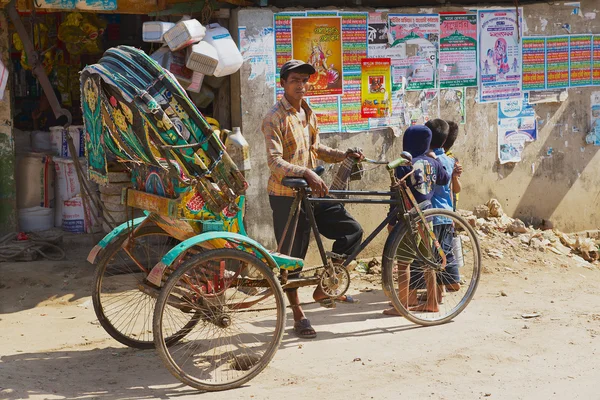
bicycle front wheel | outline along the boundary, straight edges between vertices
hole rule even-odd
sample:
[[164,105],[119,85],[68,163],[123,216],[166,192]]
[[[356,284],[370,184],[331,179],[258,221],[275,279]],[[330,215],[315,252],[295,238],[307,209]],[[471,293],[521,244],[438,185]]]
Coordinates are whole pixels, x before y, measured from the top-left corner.
[[[240,386],[254,377],[266,367],[279,347],[285,327],[285,305],[281,286],[272,271],[259,259],[244,251],[233,249],[216,249],[190,258],[170,276],[157,301],[153,320],[156,348],[167,369],[182,382],[197,389],[208,391],[226,390]],[[165,338],[182,331],[183,327],[190,319],[191,314],[196,323],[179,342],[169,347]]]
[[[423,212],[424,220],[419,218],[415,223],[417,234],[412,234],[408,229],[404,235],[399,235],[384,251],[382,274],[386,274],[384,281],[393,282],[393,288],[390,292],[391,301],[397,311],[412,322],[425,326],[438,325],[448,322],[461,313],[471,301],[477,288],[481,272],[481,255],[479,243],[476,233],[466,220],[454,212],[442,209],[430,209]],[[408,235],[413,235],[415,243],[411,244]],[[436,242],[429,236],[432,231],[435,236]]]

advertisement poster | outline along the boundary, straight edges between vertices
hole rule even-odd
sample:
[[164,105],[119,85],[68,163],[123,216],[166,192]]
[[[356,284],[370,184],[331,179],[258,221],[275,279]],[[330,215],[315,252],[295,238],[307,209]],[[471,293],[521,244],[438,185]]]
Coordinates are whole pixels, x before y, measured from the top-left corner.
[[342,95],[343,89],[341,74],[343,70],[341,17],[315,17],[297,17],[291,18],[291,40],[292,58],[304,61],[314,66],[317,72],[311,76],[306,97],[317,96]]
[[569,37],[570,59],[570,87],[588,86],[592,84],[592,35],[573,35]]
[[522,58],[523,78],[522,88],[524,91],[535,90],[542,90],[546,88],[546,37],[524,37],[522,40]]
[[324,132],[334,132],[339,131],[340,121],[340,117],[339,112],[340,108],[339,101],[339,97],[323,96],[318,96],[312,97],[306,99],[308,103],[316,114],[320,130]]
[[440,27],[439,72],[440,88],[447,88],[477,86],[477,18],[476,14],[440,14]]
[[592,144],[596,146],[600,146],[600,92],[593,92],[591,96],[591,126],[591,131],[586,137],[586,141],[588,144]]
[[593,38],[593,85],[600,85],[600,35],[594,35]]
[[388,58],[367,58],[362,60],[361,105],[361,116],[364,118],[385,118],[390,116],[391,104],[391,81],[390,74],[391,60]]
[[367,33],[368,39],[368,57],[373,58],[406,58],[406,45],[402,44],[394,47],[390,46],[388,35],[388,23],[387,16],[385,16],[380,12],[373,12],[368,14],[368,29]]
[[363,12],[339,12],[342,19],[342,42],[343,64],[343,73],[360,73],[361,67],[361,60],[367,57],[367,24],[368,14]]
[[528,103],[528,95],[525,94],[524,100],[514,100],[498,102],[498,149],[499,159],[501,164],[521,161],[522,152],[527,142],[535,141],[537,138],[537,129],[534,109]]
[[552,89],[569,88],[569,83],[569,36],[554,36],[546,38],[546,53],[547,85],[547,89]]
[[344,74],[343,78],[344,82],[344,94],[341,99],[341,132],[347,132],[369,130],[369,120],[361,116],[361,73],[359,72],[356,74]]
[[395,48],[399,46],[406,46],[406,58],[399,60],[393,59],[395,68],[401,71],[407,82],[407,90],[416,90],[431,89],[436,87],[437,56],[439,43],[440,27],[439,15],[435,14],[388,14],[388,41],[391,48]]
[[518,14],[515,9],[495,10],[478,10],[478,28],[479,38],[478,42],[479,66],[479,101],[483,103],[522,98],[521,85],[522,81],[521,54],[522,22],[522,9],[518,8]]

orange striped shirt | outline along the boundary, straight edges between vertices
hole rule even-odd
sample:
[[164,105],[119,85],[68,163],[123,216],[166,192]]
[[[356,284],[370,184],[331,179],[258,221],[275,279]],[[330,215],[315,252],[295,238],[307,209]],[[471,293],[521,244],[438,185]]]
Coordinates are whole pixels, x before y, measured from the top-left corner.
[[282,179],[287,176],[302,177],[307,168],[316,168],[316,158],[329,163],[341,162],[345,157],[345,152],[325,146],[320,143],[316,116],[306,101],[302,100],[302,107],[305,112],[309,128],[310,143],[308,143],[304,133],[304,129],[300,114],[287,100],[284,95],[271,109],[263,119],[262,129],[265,139],[268,166],[271,172],[267,187],[269,195],[293,197],[295,192],[281,184]]

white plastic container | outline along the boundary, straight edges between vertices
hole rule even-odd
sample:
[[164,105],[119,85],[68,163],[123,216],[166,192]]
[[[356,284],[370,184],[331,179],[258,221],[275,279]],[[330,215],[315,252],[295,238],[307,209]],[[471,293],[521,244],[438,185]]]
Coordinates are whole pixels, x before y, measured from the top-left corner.
[[15,172],[17,196],[17,204],[18,208],[26,208],[41,207],[50,208],[54,206],[55,192],[55,167],[51,155],[42,153],[17,154]]
[[176,25],[172,22],[154,21],[149,21],[143,23],[142,34],[142,41],[150,43],[164,43],[164,34]]
[[33,232],[49,230],[53,228],[53,215],[54,209],[41,207],[37,206],[37,207],[18,209],[19,230],[25,232]]
[[213,74],[216,77],[226,76],[234,73],[238,71],[243,63],[243,58],[238,48],[227,29],[216,23],[208,25],[205,35],[204,40],[216,49],[219,57],[219,62]]
[[186,20],[180,21],[172,28],[164,34],[163,39],[172,51],[176,51],[184,48],[194,43],[201,41],[204,37],[207,29],[199,22],[195,19]]
[[199,72],[205,75],[212,75],[217,67],[219,60],[219,56],[216,49],[210,44],[204,41],[202,41],[187,48],[187,54],[186,67],[194,71]]

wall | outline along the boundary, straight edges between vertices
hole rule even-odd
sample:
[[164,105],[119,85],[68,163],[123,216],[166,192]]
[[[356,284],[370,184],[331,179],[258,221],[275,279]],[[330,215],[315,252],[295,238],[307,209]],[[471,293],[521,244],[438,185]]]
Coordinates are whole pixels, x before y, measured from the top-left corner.
[[[9,82],[3,99],[0,103],[0,236],[4,233],[11,232],[16,229],[16,193],[14,177],[14,162],[15,162],[10,95],[10,84],[12,76],[9,76]],[[0,13],[0,52],[3,64],[9,67],[9,49],[7,19],[4,13]]]
[[[538,141],[526,145],[521,163],[502,165],[498,163],[497,148],[497,104],[475,104],[476,88],[467,89],[467,123],[461,126],[455,152],[465,168],[460,208],[471,209],[493,197],[497,198],[508,213],[530,222],[539,222],[543,219],[552,221],[556,227],[569,232],[600,227],[600,162],[599,147],[585,144],[585,135],[590,129],[590,97],[592,92],[600,91],[600,87],[592,88],[570,89],[568,99],[561,103],[551,103],[534,106],[538,119]],[[274,87],[269,82],[264,65],[251,65],[245,62],[238,77],[232,80],[232,117],[234,126],[241,126],[251,146],[252,170],[247,174],[250,185],[248,193],[247,225],[251,236],[270,247],[275,247],[272,231],[271,211],[265,189],[268,177],[263,136],[260,130],[262,118],[274,102]],[[551,35],[568,34],[561,25],[570,23],[572,33],[600,33],[600,17],[596,18],[599,6],[596,0],[583,0],[579,14],[573,14],[573,8],[559,4],[525,5],[525,35]],[[322,139],[326,144],[343,149],[359,145],[370,158],[380,157],[391,160],[401,152],[401,138],[396,138],[389,128],[376,131],[353,134],[321,134]],[[266,9],[243,9],[235,12],[232,18],[234,33],[239,25],[246,27],[246,36],[253,40],[273,43],[271,38],[261,34],[263,27],[273,27],[273,13],[282,10]],[[364,227],[366,232],[370,232],[384,216],[385,208],[350,206],[350,211]],[[387,189],[388,179],[383,169],[370,171],[362,182],[353,184],[353,188]],[[392,9],[391,12],[415,13],[464,10],[456,7],[440,7],[426,10],[412,8]],[[442,99],[439,104],[440,118],[454,118],[453,105]],[[383,233],[366,251],[366,256],[380,253],[384,237]],[[316,261],[314,245],[309,252],[309,261]]]

